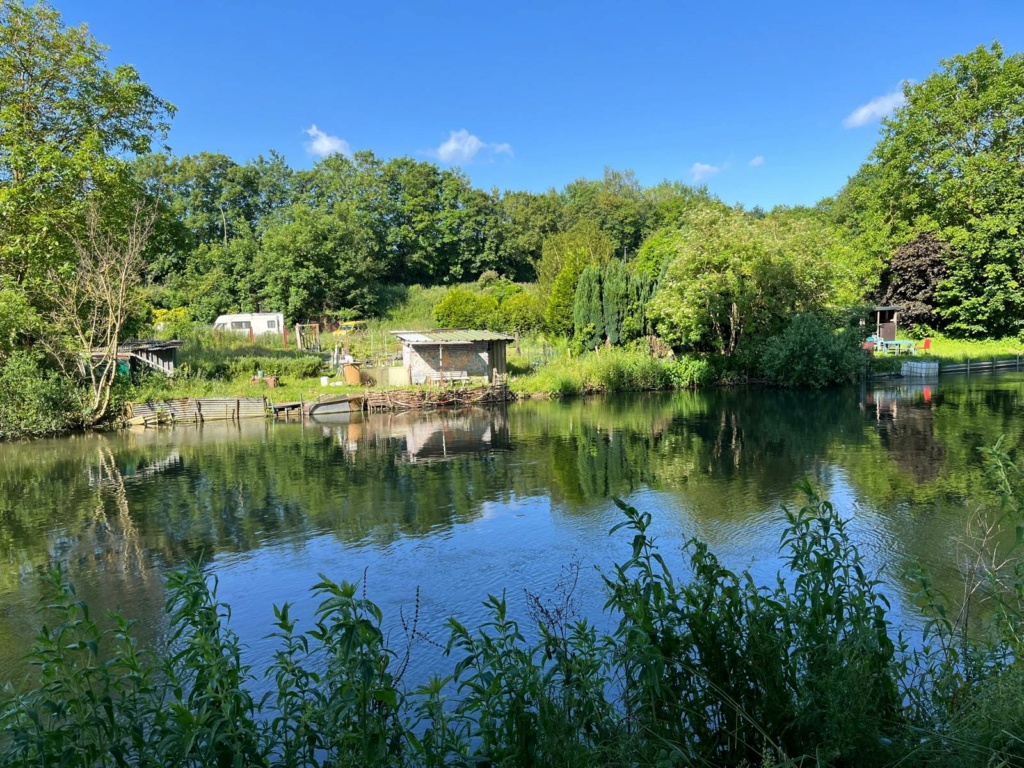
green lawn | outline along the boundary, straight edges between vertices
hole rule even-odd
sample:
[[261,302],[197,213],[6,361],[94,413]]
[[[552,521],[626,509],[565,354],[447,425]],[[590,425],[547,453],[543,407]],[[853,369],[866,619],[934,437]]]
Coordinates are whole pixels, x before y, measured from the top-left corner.
[[1010,338],[999,340],[983,340],[979,341],[938,338],[933,338],[931,350],[925,354],[941,363],[951,363],[964,362],[968,360],[990,360],[994,358],[1012,358],[1019,354],[1024,354],[1024,344],[1018,338]]

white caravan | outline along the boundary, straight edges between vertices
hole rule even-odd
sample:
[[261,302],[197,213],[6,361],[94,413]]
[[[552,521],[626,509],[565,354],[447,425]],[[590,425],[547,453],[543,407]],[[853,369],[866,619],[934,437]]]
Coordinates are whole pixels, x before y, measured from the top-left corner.
[[213,327],[215,331],[228,331],[247,334],[251,331],[254,335],[271,334],[281,334],[284,326],[283,313],[239,313],[237,314],[226,314],[218,316]]

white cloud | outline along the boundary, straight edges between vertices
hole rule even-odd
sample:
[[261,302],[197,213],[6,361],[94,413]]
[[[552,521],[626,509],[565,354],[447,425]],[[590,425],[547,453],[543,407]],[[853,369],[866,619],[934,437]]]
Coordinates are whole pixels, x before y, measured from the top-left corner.
[[847,128],[858,128],[887,116],[904,103],[904,98],[902,90],[877,97],[856,109],[843,120],[842,125]]
[[304,132],[312,138],[306,145],[306,149],[309,154],[322,158],[332,154],[339,153],[346,156],[351,156],[352,152],[348,142],[337,136],[328,135],[314,124]]
[[721,171],[721,167],[698,162],[692,166],[690,170],[694,183],[699,183],[713,176]]
[[751,167],[755,168],[760,167],[764,165],[765,161],[764,156],[758,155],[751,159],[748,164]]
[[464,129],[456,131],[451,131],[448,139],[439,146],[433,153],[444,163],[469,163],[481,152],[492,154],[505,154],[512,155],[512,149],[509,143],[488,143]]

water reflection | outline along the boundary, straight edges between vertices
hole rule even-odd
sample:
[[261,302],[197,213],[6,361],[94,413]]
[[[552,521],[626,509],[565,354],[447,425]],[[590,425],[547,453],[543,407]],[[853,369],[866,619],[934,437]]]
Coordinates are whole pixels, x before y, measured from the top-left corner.
[[[298,599],[321,569],[338,578],[358,577],[370,565],[377,599],[398,606],[419,587],[441,621],[450,609],[469,611],[490,590],[544,587],[574,555],[603,568],[629,551],[606,533],[619,516],[609,498],[616,496],[656,513],[656,529],[669,551],[693,534],[704,538],[734,567],[750,566],[767,579],[778,566],[779,506],[801,502],[795,484],[807,476],[851,518],[855,534],[897,592],[902,571],[914,561],[953,563],[952,541],[962,524],[962,499],[981,479],[979,448],[1006,434],[1008,448],[1015,449],[1021,438],[1022,378],[1008,377],[821,393],[739,390],[516,404],[505,409],[359,416],[321,423],[276,424],[259,421],[84,436],[0,446],[0,678],[23,668],[16,660],[31,638],[39,572],[58,565],[67,570],[97,610],[120,605],[141,619],[149,641],[162,632],[163,572],[189,559],[201,559],[230,587],[239,621],[252,614],[252,627],[237,627],[253,643],[267,631],[270,600]],[[600,614],[600,578],[582,586],[596,595],[592,603]]]

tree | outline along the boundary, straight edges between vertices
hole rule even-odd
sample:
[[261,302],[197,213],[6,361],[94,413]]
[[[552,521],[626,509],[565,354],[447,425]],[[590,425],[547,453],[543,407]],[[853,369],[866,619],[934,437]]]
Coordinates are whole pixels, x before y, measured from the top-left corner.
[[542,259],[538,267],[538,279],[542,290],[549,294],[545,312],[545,322],[551,332],[569,337],[573,330],[573,307],[577,282],[584,269],[591,264],[605,264],[613,257],[615,245],[611,238],[592,222],[582,222],[570,230],[550,237],[544,242]]
[[908,324],[936,327],[936,289],[946,277],[946,264],[950,260],[948,244],[943,242],[933,233],[923,233],[896,251],[882,276],[879,299],[882,305],[897,305],[903,307],[899,317]]
[[905,104],[883,125],[883,135],[872,156],[878,170],[879,202],[891,224],[891,243],[908,242],[919,232],[936,231],[950,246],[946,275],[936,288],[937,313],[954,333],[971,336],[1012,334],[1024,328],[1024,271],[1020,257],[1024,213],[1024,54],[1006,55],[996,43],[941,62],[941,69],[919,83],[904,85]]
[[614,346],[624,340],[623,324],[630,307],[630,295],[629,276],[626,268],[622,262],[616,259],[608,263],[601,274],[601,289],[604,333],[609,344]]
[[73,267],[55,268],[50,280],[54,286],[50,322],[58,330],[60,346],[50,346],[68,374],[73,368],[88,383],[89,397],[85,418],[86,424],[94,424],[105,418],[110,402],[111,391],[117,371],[117,351],[127,324],[148,305],[140,288],[145,268],[146,243],[152,234],[157,213],[139,202],[125,215],[92,201],[86,213],[84,232],[72,238],[78,260]]
[[532,294],[525,290],[510,296],[501,303],[499,310],[501,321],[502,330],[526,333],[537,330],[543,325],[543,304]]
[[381,276],[382,264],[376,253],[375,241],[360,214],[340,205],[329,213],[300,201],[281,211],[267,227],[255,267],[263,309],[283,312],[289,322],[304,321],[330,311],[348,310],[359,313],[373,305],[377,279]]
[[792,312],[815,309],[825,304],[832,291],[831,279],[832,265],[822,259],[821,234],[811,222],[786,216],[770,215],[760,220],[739,211],[702,210],[674,241],[678,252],[668,265],[649,310],[661,337],[683,350],[733,355],[747,337],[764,339],[779,332]]
[[65,29],[58,13],[42,1],[28,6],[20,0],[0,0],[0,241],[0,273],[18,285],[28,285],[33,297],[53,268],[73,260],[77,251],[71,241],[84,216],[86,195],[91,189],[109,193],[130,183],[123,157],[149,151],[154,138],[165,136],[174,107],[155,96],[130,65],[105,68],[104,48],[93,39],[86,26]]
[[573,321],[574,339],[585,349],[592,349],[602,343],[605,334],[604,315],[601,292],[602,273],[599,265],[591,264],[584,269],[579,278],[575,291],[573,307]]

